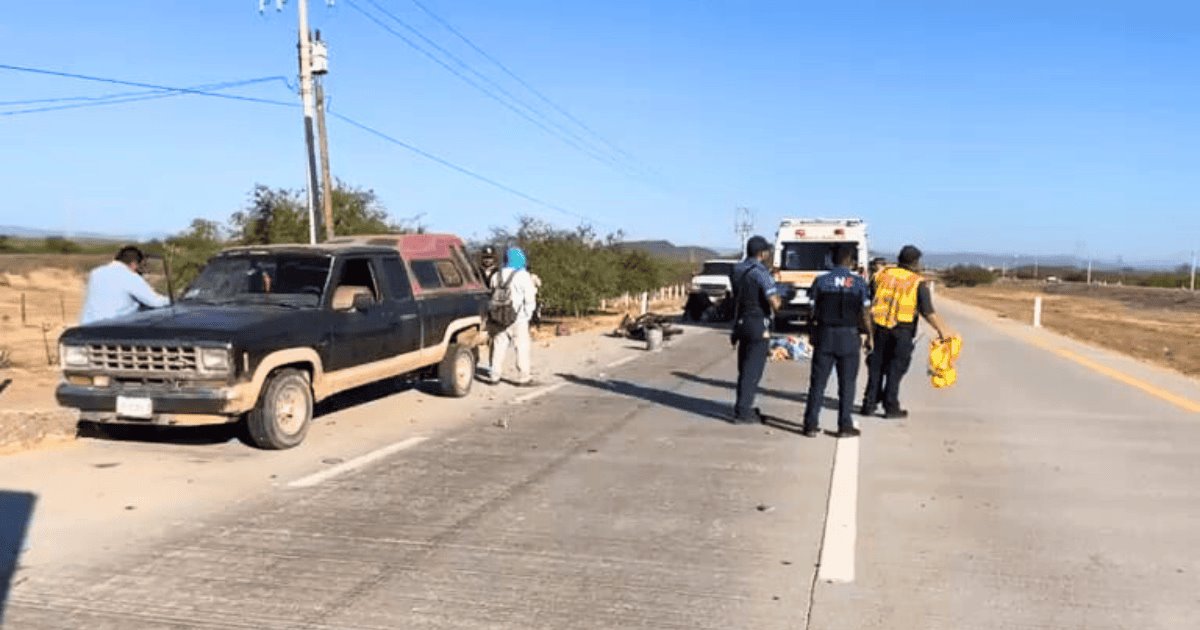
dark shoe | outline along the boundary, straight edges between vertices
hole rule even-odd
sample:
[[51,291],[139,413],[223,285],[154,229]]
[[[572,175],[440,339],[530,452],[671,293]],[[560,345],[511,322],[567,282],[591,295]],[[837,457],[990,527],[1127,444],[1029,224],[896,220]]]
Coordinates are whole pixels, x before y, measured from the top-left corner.
[[732,415],[731,420],[732,424],[744,425],[761,424],[766,421],[766,417],[760,412],[758,408],[754,408],[748,415],[741,415],[736,412]]
[[843,438],[847,438],[858,437],[861,435],[861,431],[856,428],[851,428],[849,429],[845,429],[838,431],[834,436],[840,439]]
[[814,438],[820,436],[820,430],[814,428],[812,429],[802,429],[801,435],[807,438]]
[[859,410],[859,415],[869,417],[877,415],[878,411],[878,405],[868,405],[864,403]]
[[884,417],[886,419],[906,419],[909,415],[909,411],[902,409],[898,409],[890,411],[886,411]]

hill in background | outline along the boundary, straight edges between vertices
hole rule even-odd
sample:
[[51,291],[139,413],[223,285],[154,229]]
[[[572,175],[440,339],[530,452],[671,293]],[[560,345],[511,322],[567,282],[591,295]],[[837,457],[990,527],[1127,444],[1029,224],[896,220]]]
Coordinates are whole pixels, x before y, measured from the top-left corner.
[[656,257],[680,262],[699,263],[710,259],[723,257],[719,253],[711,249],[695,246],[677,246],[666,240],[649,240],[645,241],[634,241],[624,242],[620,245],[626,248],[645,252]]

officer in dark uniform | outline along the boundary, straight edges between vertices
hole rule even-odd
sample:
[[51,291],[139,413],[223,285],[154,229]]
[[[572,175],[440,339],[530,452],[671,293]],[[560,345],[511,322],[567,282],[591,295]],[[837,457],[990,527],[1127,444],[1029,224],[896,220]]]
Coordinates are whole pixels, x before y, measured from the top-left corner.
[[[819,427],[819,415],[823,405],[824,393],[832,370],[836,366],[839,390],[838,437],[855,437],[861,433],[853,426],[852,412],[855,394],[855,385],[861,359],[860,348],[865,345],[869,352],[872,346],[869,288],[865,280],[850,269],[855,253],[852,246],[841,245],[836,248],[834,258],[836,265],[833,270],[817,279],[809,290],[810,298],[813,304],[813,318],[810,341],[814,348],[810,374],[810,381],[804,419],[803,434],[807,437],[816,437]],[[866,341],[860,336],[865,333]]]
[[492,284],[492,277],[499,269],[496,252],[494,247],[490,245],[485,245],[480,252],[478,267],[479,274],[484,283],[485,287],[491,288]]
[[734,324],[731,340],[737,347],[738,372],[737,389],[733,418],[735,424],[761,423],[764,417],[753,405],[768,357],[770,340],[770,323],[781,304],[779,292],[766,264],[772,258],[773,250],[771,243],[761,236],[753,236],[747,242],[745,260],[735,266],[732,276],[735,302]]

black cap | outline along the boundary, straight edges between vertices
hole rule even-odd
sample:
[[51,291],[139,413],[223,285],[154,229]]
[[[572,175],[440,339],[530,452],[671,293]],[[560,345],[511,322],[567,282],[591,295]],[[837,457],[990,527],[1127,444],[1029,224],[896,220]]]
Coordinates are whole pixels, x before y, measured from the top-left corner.
[[917,264],[922,256],[922,252],[916,246],[910,245],[905,245],[900,251],[898,257],[898,263],[903,266],[909,267]]
[[487,245],[482,248],[482,257],[495,257],[496,253],[494,247],[490,245]]
[[747,257],[753,257],[758,256],[761,252],[769,250],[773,247],[768,240],[761,236],[756,235],[747,240],[746,251]]

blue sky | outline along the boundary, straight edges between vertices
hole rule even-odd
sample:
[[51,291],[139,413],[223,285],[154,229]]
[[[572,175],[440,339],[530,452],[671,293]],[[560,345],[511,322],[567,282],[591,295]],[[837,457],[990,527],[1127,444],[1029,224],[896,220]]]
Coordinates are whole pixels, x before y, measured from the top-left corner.
[[[863,216],[880,248],[914,241],[927,249],[1182,260],[1200,243],[1200,75],[1200,4],[1179,2],[752,2],[611,0],[607,2],[423,0],[426,5],[654,174],[635,178],[599,163],[506,110],[363,17],[345,0],[331,8],[312,0],[312,21],[330,44],[332,69],[326,83],[333,110],[555,205],[589,217],[604,231],[619,226],[630,236],[732,247],[735,206],[755,208],[758,232],[769,233],[783,216]],[[196,216],[222,220],[242,204],[254,182],[299,188],[305,173],[300,111],[193,95],[149,101],[0,118],[0,167],[7,185],[0,224],[131,234],[176,231]],[[9,2],[0,25],[0,62],[179,87],[295,73],[295,4],[259,16],[256,0],[65,2]],[[329,123],[334,174],[377,191],[397,218],[421,214],[432,228],[479,236],[521,214],[535,214],[569,227],[575,219],[479,183],[335,120]],[[406,0],[375,0],[516,94],[551,111]],[[110,93],[127,89],[2,71],[3,101]],[[275,82],[232,92],[296,102],[286,86]]]

